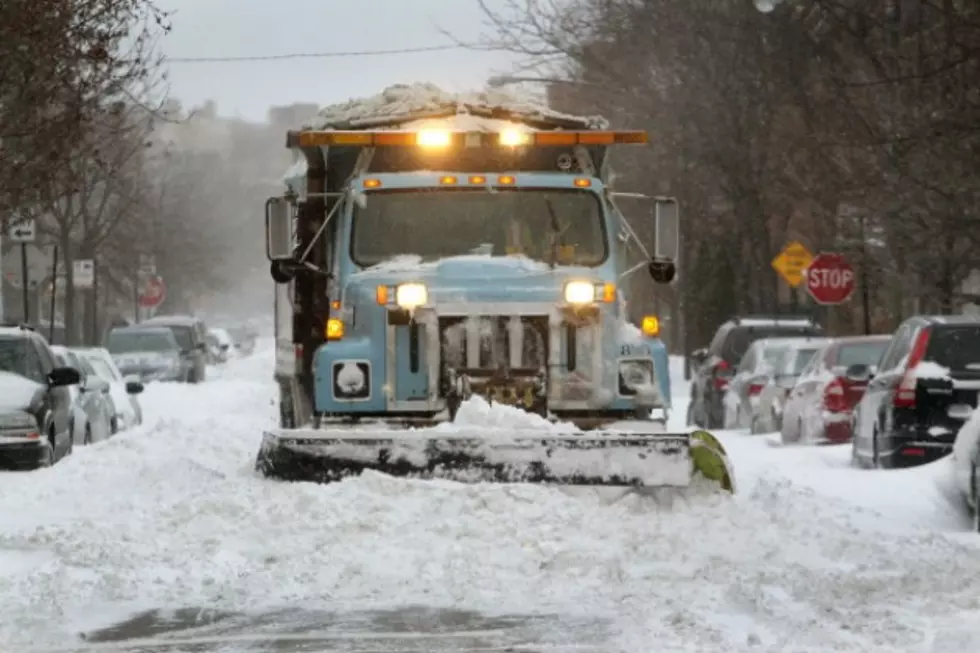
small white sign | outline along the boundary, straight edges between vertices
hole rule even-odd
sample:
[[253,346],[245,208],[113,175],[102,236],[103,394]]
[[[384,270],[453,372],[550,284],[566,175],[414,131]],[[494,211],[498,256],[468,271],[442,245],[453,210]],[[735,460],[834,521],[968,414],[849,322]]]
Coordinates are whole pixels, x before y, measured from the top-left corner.
[[94,265],[94,261],[90,259],[83,259],[73,261],[73,287],[80,289],[91,289],[94,285],[95,270]]
[[147,254],[141,254],[140,256],[139,271],[140,275],[151,276],[156,274],[155,256]]
[[36,238],[36,225],[33,219],[15,221],[11,221],[8,228],[8,236],[11,242],[19,244],[33,243]]

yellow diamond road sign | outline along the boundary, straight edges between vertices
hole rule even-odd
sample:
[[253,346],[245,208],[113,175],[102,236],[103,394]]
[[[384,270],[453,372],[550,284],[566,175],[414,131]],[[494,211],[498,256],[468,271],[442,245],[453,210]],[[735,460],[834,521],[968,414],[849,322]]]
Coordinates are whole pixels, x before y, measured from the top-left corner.
[[788,244],[772,262],[772,266],[791,287],[795,288],[801,285],[803,281],[803,273],[815,257],[801,242],[795,241]]

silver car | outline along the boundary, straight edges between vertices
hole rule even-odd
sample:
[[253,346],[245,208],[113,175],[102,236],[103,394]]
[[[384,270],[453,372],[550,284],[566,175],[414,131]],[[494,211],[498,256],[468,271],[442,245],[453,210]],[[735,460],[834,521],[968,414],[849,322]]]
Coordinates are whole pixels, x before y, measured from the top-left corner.
[[109,438],[113,433],[112,427],[114,409],[109,395],[110,385],[98,375],[88,362],[64,346],[55,345],[51,346],[59,366],[72,368],[79,372],[80,380],[78,384],[67,386],[71,395],[72,409],[71,426],[74,444],[89,444]]
[[148,327],[134,326],[113,329],[107,336],[106,346],[123,377],[136,377],[143,382],[154,381],[179,381],[186,382],[192,371],[190,362],[186,358],[181,356],[181,350],[171,329],[164,327]]

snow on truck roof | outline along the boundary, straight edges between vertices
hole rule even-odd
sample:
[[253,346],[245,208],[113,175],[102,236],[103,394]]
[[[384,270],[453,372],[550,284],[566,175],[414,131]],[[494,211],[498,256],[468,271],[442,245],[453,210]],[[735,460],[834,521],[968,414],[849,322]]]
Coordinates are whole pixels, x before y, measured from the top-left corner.
[[303,129],[352,129],[370,127],[392,127],[412,129],[423,127],[412,123],[439,120],[442,127],[462,131],[494,131],[523,124],[580,129],[606,129],[609,123],[601,116],[576,116],[559,112],[530,99],[498,90],[464,93],[448,93],[429,83],[391,85],[377,95],[326,106],[311,123],[303,125]]

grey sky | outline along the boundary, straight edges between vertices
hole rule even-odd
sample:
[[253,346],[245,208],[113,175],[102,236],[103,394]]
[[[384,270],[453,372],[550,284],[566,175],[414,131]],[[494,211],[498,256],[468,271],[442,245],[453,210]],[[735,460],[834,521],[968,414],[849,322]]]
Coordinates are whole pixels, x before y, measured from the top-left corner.
[[[163,39],[164,54],[175,57],[251,56],[281,54],[423,47],[450,43],[437,27],[451,29],[461,40],[474,39],[484,31],[483,15],[475,0],[158,0],[162,8],[175,10],[172,33]],[[376,93],[392,83],[431,82],[451,92],[481,88],[489,75],[510,70],[515,59],[505,53],[461,50],[412,54],[254,62],[174,63],[169,66],[171,95],[187,106],[197,106],[209,98],[216,101],[220,114],[264,121],[267,106],[303,101],[325,104]]]

